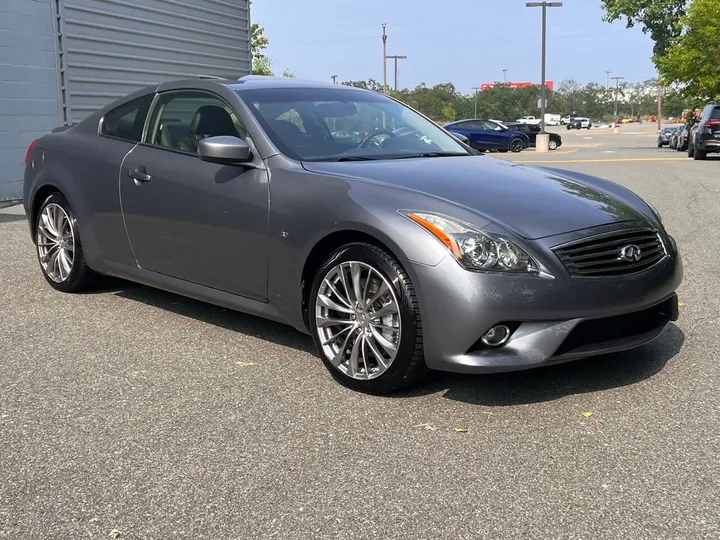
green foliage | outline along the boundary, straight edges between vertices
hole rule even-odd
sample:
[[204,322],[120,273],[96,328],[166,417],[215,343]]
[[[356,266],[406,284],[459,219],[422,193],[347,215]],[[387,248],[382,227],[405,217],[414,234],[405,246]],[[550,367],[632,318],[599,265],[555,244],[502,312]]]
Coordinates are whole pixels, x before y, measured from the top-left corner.
[[706,100],[720,98],[720,0],[694,0],[689,7],[687,15],[682,18],[682,34],[672,41],[665,56],[658,56],[654,59],[664,80],[681,83],[684,87],[684,94],[700,104]]
[[[540,91],[538,87],[515,88],[502,84],[476,93],[464,94],[458,91],[452,83],[444,83],[429,87],[423,83],[412,89],[403,89],[397,92],[389,91],[390,95],[440,123],[477,117],[511,121],[526,115],[539,116],[538,101]],[[612,121],[614,112],[615,88],[608,89],[603,85],[592,83],[584,86],[573,80],[566,80],[559,84],[556,91],[547,91],[548,113],[588,117],[594,121],[601,119]],[[619,117],[649,116],[657,112],[657,80],[652,79],[636,84],[624,82],[617,93]],[[688,105],[677,87],[666,87],[663,93],[666,113],[677,117]],[[381,92],[382,85],[370,78],[368,81],[347,81],[342,84]]]
[[674,38],[680,34],[680,19],[685,13],[689,0],[602,0],[602,6],[606,12],[605,20],[611,22],[625,17],[628,27],[632,27],[636,24],[641,24],[644,32],[649,34],[655,43],[654,52],[655,56],[663,56]]

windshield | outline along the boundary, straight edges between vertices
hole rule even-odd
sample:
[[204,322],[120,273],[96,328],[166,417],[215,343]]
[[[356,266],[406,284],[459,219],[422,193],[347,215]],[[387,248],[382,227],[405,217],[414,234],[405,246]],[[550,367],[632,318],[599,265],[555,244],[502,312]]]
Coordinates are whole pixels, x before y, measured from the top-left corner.
[[238,92],[273,142],[283,153],[295,159],[307,161],[331,160],[336,161],[375,159],[393,159],[416,156],[470,155],[469,151],[440,128],[405,106],[378,93],[347,89],[309,88],[274,88],[258,90],[242,90]]

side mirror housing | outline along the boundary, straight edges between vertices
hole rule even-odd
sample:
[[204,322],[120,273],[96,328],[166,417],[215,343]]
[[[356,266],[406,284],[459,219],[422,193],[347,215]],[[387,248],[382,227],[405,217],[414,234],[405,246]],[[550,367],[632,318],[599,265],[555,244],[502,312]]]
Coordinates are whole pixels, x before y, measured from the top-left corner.
[[465,144],[469,144],[469,138],[466,136],[460,133],[456,132],[451,132],[455,137]]
[[233,164],[246,163],[252,159],[252,156],[249,145],[243,140],[233,136],[215,136],[200,140],[197,144],[197,153],[201,160],[221,164]]

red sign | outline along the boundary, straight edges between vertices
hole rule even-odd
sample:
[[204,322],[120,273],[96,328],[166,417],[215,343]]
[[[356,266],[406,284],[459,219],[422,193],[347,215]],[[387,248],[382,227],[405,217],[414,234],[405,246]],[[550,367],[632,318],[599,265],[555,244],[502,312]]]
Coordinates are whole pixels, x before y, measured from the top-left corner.
[[[540,84],[529,82],[509,82],[508,85],[513,88],[524,88],[534,86],[540,86]],[[495,87],[499,83],[484,83],[480,85],[480,90],[484,90]],[[551,90],[554,88],[553,81],[548,80],[546,83],[546,87]]]

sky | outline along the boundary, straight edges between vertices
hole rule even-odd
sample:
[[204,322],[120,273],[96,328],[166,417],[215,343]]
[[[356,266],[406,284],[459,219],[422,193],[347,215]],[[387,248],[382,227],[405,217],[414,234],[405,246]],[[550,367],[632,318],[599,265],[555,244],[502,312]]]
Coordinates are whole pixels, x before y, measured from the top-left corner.
[[[408,55],[406,60],[399,60],[400,86],[412,88],[423,82],[429,86],[452,81],[461,92],[471,93],[473,87],[487,82],[502,81],[506,68],[508,81],[527,81],[539,83],[541,78],[541,8],[525,8],[525,0],[299,0],[252,0],[251,19],[263,26],[270,43],[266,53],[272,60],[275,74],[289,68],[301,79],[328,80],[335,73],[340,81],[374,78],[382,83],[382,22],[387,24],[387,55]],[[562,8],[548,8],[547,79],[557,82],[566,79],[574,79],[583,84],[594,82],[605,84],[607,70],[632,82],[641,82],[656,75],[651,59],[653,42],[637,27],[628,30],[622,20],[611,24],[602,21],[601,0],[565,0]],[[392,88],[394,80],[394,67],[391,59],[388,63],[388,85]]]

